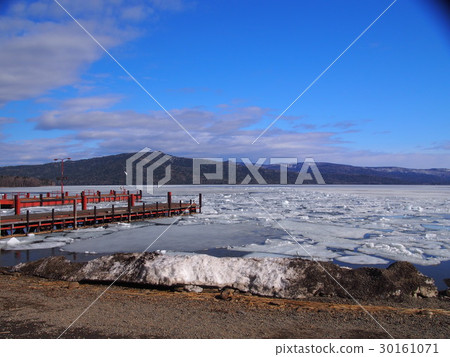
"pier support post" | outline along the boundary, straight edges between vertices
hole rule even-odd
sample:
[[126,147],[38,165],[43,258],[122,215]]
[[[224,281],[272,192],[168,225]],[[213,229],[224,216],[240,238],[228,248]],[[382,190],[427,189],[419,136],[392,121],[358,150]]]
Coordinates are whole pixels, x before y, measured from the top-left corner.
[[87,198],[84,190],[83,192],[82,190],[81,194],[82,210],[87,210]]
[[145,219],[146,210],[146,206],[144,201],[142,204],[143,215],[142,213],[142,219]]
[[76,230],[77,228],[77,200],[76,197],[73,201],[73,221],[74,219],[73,226],[73,230]]
[[39,194],[40,206],[43,206],[43,194],[41,194],[43,193]]
[[111,221],[114,222],[115,220],[115,205],[112,205],[111,210],[112,218],[111,216]]
[[20,215],[21,209],[21,201],[19,195],[14,195],[14,201],[15,215]]
[[132,207],[131,203],[132,199],[131,201],[131,197],[129,194],[128,199],[128,222],[131,222],[131,207]]
[[167,197],[168,213],[169,218],[171,215],[171,210],[172,196],[172,192],[167,192]]
[[203,194],[199,193],[199,213],[203,212],[202,211],[202,195]]
[[51,231],[55,230],[54,229],[55,221],[55,210],[53,207],[52,212],[52,220]]
[[29,210],[27,210],[26,212],[27,228],[26,226],[27,230],[27,234],[30,233],[30,221]]

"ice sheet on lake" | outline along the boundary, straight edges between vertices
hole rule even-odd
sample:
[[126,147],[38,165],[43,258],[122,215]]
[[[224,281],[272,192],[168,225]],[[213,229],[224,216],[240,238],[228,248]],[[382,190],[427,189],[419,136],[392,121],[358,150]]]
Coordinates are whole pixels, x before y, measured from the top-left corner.
[[419,248],[413,246],[409,246],[399,243],[387,242],[383,243],[379,243],[367,242],[357,250],[367,254],[372,254],[381,256],[390,259],[395,260],[410,261],[408,262],[424,265],[435,265],[439,263],[443,259],[439,259],[439,257],[430,257],[425,255],[423,250]]
[[23,237],[17,238],[13,237],[9,239],[1,242],[0,249],[8,251],[13,250],[23,250],[44,249],[48,249],[61,247],[67,244],[66,242],[56,241],[57,240],[49,241],[45,241],[42,239],[36,239],[33,237]]
[[239,247],[234,246],[229,248],[231,250],[258,253],[263,253],[259,255],[255,254],[251,256],[267,256],[267,254],[274,254],[278,256],[290,256],[301,257],[309,259],[317,259],[322,261],[331,260],[340,256],[341,255],[329,249],[326,245],[320,244],[314,244],[314,245],[303,242],[296,243],[293,239],[288,238],[286,239],[268,239],[262,244],[251,244]]
[[[164,249],[171,251],[194,251],[219,247],[229,247],[252,255],[303,256],[304,250],[288,236],[273,219],[277,220],[293,236],[315,257],[324,260],[335,259],[339,261],[358,264],[378,264],[381,259],[404,260],[423,265],[435,264],[450,259],[450,186],[338,186],[334,185],[268,186],[190,186],[173,186],[156,189],[155,194],[143,197],[146,202],[165,202],[166,192],[170,190],[176,198],[186,202],[197,199],[198,192],[203,192],[202,214],[184,217],[166,232],[149,250]],[[67,232],[60,235],[75,240],[62,248],[70,251],[123,252],[138,251],[147,247],[168,226],[157,226],[149,221]],[[106,192],[119,187],[91,187],[91,189]],[[253,199],[271,211],[269,216]],[[69,188],[74,193],[88,188]],[[36,207],[35,210],[49,210],[49,207]],[[5,246],[5,242],[0,241],[0,249]],[[36,240],[48,239],[35,236]],[[52,243],[65,243],[61,240]]]
[[368,264],[372,265],[383,264],[383,265],[388,263],[388,261],[384,259],[368,255],[362,254],[356,254],[355,252],[355,254],[343,256],[336,258],[338,261],[351,264]]
[[139,228],[134,228],[130,230],[119,230],[90,239],[77,241],[63,248],[65,251],[74,252],[83,252],[87,251],[101,253],[132,252],[138,252],[160,250],[167,250],[185,252],[190,252],[199,251],[216,247],[225,247],[231,244],[238,245],[243,245],[254,242],[263,243],[267,236],[276,237],[279,233],[276,229],[248,224],[224,225],[216,224],[214,225],[188,225],[184,226],[174,225],[170,226],[158,225],[144,225]]

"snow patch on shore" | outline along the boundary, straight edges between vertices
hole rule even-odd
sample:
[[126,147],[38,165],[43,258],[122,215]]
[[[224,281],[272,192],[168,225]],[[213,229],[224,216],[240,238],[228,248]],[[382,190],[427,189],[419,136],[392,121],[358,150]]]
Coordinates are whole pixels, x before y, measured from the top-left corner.
[[[284,297],[284,292],[288,285],[289,278],[293,276],[293,272],[286,263],[286,259],[280,258],[265,259],[261,258],[236,258],[230,257],[220,258],[204,255],[193,255],[187,256],[175,255],[157,255],[154,259],[147,260],[140,266],[137,273],[135,263],[127,267],[120,261],[113,262],[114,256],[104,257],[88,262],[83,269],[83,274],[93,279],[108,280],[113,280],[122,274],[121,279],[132,279],[136,283],[136,276],[147,284],[168,286],[185,285],[219,287],[231,287],[243,291],[247,291],[260,295]],[[104,266],[109,266],[108,271],[104,270]]]

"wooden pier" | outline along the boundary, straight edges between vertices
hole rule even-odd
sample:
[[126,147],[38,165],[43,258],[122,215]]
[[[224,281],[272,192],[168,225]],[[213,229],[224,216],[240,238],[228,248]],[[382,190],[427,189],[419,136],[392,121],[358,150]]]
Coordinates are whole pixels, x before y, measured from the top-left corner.
[[[9,209],[14,208],[16,216],[21,214],[21,208],[43,206],[52,206],[70,204],[75,200],[83,205],[83,209],[86,209],[86,204],[91,203],[108,202],[125,201],[129,200],[130,192],[126,190],[119,192],[110,189],[110,193],[105,194],[98,191],[83,191],[79,194],[73,195],[69,195],[68,192],[48,192],[44,194],[34,195],[33,196],[29,193],[20,192],[0,194],[0,207]],[[142,199],[142,191],[138,191],[135,195],[135,199],[138,200]]]
[[[25,214],[18,214],[7,216],[1,216],[0,225],[0,238],[24,235],[31,233],[48,233],[58,231],[73,230],[97,226],[115,222],[129,222],[161,217],[169,217],[174,215],[187,214],[191,214],[201,212],[201,207],[202,195],[199,193],[199,204],[192,201],[188,202],[172,202],[172,194],[168,191],[167,198],[167,202],[163,203],[158,202],[151,204],[147,204],[143,202],[139,205],[135,205],[136,197],[142,198],[142,193],[136,195],[132,194],[127,195],[128,203],[126,207],[117,207],[113,204],[111,207],[98,209],[95,205],[92,209],[86,209],[84,202],[86,198],[81,201],[82,205],[82,209],[77,211],[77,205],[80,200],[76,197],[72,197],[72,203],[73,209],[69,211],[57,211],[53,208],[51,212],[41,213],[31,213],[27,210]],[[69,203],[67,196],[65,204]],[[103,200],[97,202],[106,202]]]

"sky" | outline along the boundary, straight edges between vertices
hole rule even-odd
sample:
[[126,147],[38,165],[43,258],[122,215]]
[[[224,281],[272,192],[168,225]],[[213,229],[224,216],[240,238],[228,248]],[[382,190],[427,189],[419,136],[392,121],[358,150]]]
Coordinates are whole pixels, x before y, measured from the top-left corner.
[[78,159],[138,151],[146,147],[179,156],[202,158],[293,158],[365,166],[398,166],[412,168],[450,168],[450,18],[438,2],[417,0],[344,0],[340,1],[322,0],[196,0],[103,0],[75,1],[63,0],[9,1],[1,0],[0,8],[0,166],[45,163],[61,157]]

